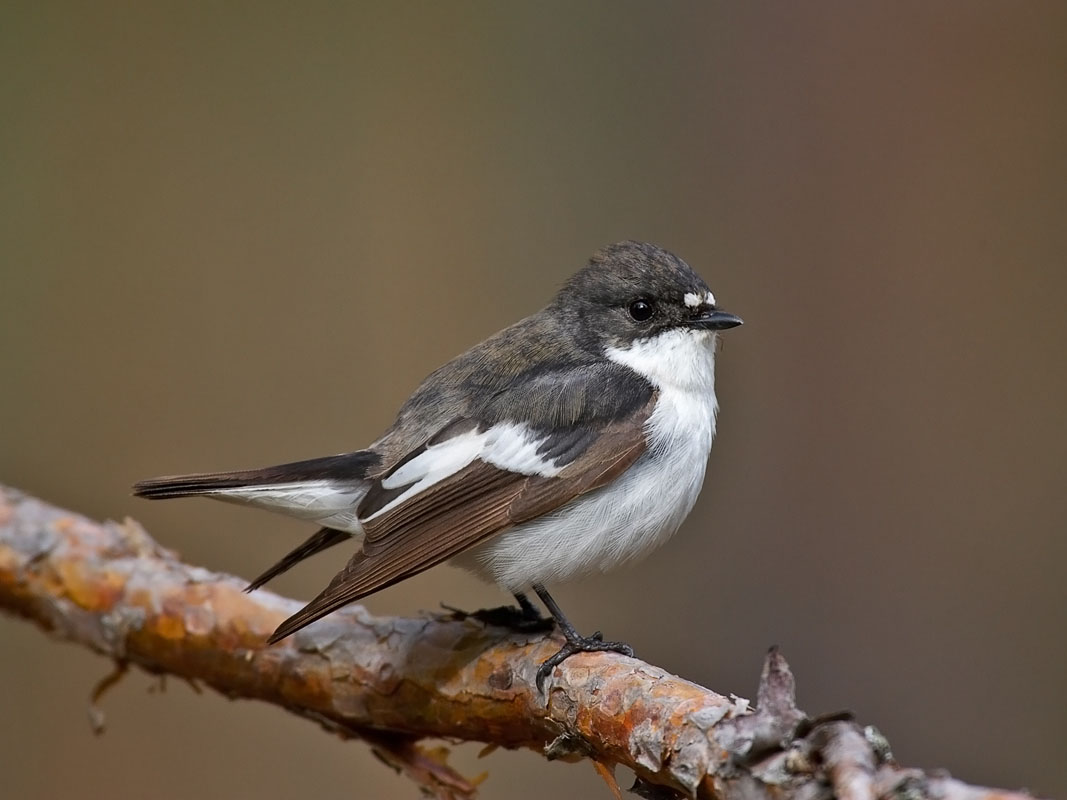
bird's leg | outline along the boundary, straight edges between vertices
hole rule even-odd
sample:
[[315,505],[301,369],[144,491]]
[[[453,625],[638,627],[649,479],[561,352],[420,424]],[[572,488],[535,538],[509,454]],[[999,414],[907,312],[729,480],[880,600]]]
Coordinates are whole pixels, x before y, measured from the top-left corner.
[[551,630],[554,624],[553,619],[543,617],[531,601],[523,593],[514,593],[519,608],[511,605],[502,606],[468,613],[446,606],[444,607],[460,619],[470,617],[488,625],[508,628],[520,632],[545,632]]
[[609,651],[633,657],[633,649],[625,643],[612,641],[604,641],[601,632],[597,631],[589,637],[583,637],[578,633],[564,615],[559,606],[543,586],[539,584],[533,584],[533,589],[547,608],[566,639],[564,646],[556,653],[541,664],[536,674],[536,686],[543,695],[545,680],[555,667],[574,654],[584,652]]
[[545,620],[531,601],[521,592],[515,592],[514,596],[521,611],[524,621],[531,622],[541,622]]

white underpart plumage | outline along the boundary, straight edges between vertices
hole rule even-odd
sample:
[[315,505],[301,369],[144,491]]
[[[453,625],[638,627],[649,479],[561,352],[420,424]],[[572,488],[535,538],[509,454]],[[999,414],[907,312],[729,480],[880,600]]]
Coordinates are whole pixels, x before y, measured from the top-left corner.
[[630,348],[609,348],[605,354],[609,360],[630,367],[654,384],[660,393],[656,407],[645,425],[650,447],[627,472],[610,485],[585,496],[556,511],[506,531],[453,561],[512,591],[522,591],[534,583],[553,583],[608,569],[642,557],[670,537],[690,512],[700,491],[715,430],[717,405],[714,389],[714,334],[708,331],[673,329],[650,339],[636,341]]
[[355,535],[363,535],[363,529],[356,515],[356,509],[369,488],[369,483],[365,481],[344,482],[331,480],[314,480],[299,482],[257,485],[219,490],[206,495],[223,501],[253,506],[280,513],[299,519],[314,521],[324,526],[346,531]]

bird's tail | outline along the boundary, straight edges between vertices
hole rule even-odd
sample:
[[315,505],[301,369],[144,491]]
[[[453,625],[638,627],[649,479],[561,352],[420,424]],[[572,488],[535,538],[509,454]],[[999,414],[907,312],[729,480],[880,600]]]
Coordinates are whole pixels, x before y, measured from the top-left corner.
[[371,450],[283,464],[259,469],[162,477],[138,482],[132,487],[136,496],[152,499],[198,496],[255,506],[305,520],[318,521],[322,528],[255,579],[246,590],[257,588],[306,558],[363,532],[358,517],[358,507],[370,484],[368,473],[380,464],[380,457]]
[[152,499],[162,499],[203,495],[233,495],[232,500],[261,489],[265,492],[284,485],[326,483],[338,485],[360,483],[366,478],[368,471],[380,463],[380,457],[372,451],[358,451],[350,453],[307,460],[250,470],[168,476],[140,481],[134,484],[133,491],[136,496]]
[[244,590],[250,592],[260,587],[305,559],[319,552],[351,538],[351,533],[330,528],[321,528],[304,542],[294,549],[252,581]]

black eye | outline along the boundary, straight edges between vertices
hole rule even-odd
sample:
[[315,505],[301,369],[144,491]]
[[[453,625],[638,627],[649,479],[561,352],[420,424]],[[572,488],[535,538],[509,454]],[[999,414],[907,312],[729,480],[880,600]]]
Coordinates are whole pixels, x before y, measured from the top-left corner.
[[654,309],[651,303],[644,299],[639,299],[634,301],[629,305],[628,310],[631,317],[636,321],[641,322],[646,321],[652,317]]

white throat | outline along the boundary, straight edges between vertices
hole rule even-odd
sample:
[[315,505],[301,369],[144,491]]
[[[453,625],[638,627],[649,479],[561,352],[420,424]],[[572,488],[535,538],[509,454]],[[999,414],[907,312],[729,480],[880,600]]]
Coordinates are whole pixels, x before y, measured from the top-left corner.
[[637,340],[628,348],[608,348],[605,353],[608,359],[631,368],[651,382],[658,390],[659,396],[656,407],[646,424],[651,452],[674,452],[676,457],[700,463],[699,472],[702,480],[704,463],[710,451],[715,431],[718,406],[714,384],[715,334],[709,331],[681,329],[672,329],[649,339]]
[[714,366],[716,335],[710,331],[675,328],[647,339],[636,340],[629,348],[608,347],[604,355],[612,361],[629,367],[647,379],[660,390],[670,389],[711,394],[714,398]]

